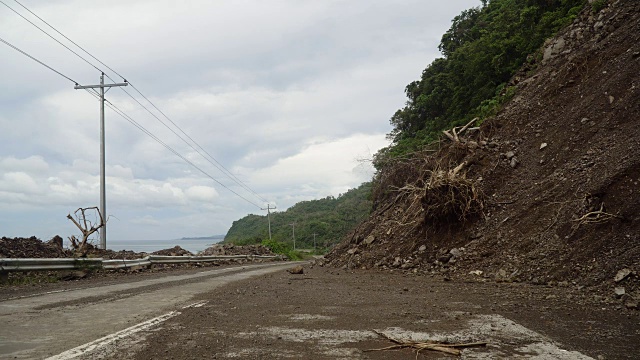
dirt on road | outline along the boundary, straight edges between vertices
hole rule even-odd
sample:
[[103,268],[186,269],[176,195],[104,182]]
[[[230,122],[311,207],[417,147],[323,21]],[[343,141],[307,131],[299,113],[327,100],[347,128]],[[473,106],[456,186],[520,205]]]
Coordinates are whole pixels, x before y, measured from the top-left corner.
[[[349,271],[305,266],[304,274],[296,275],[283,271],[235,283],[194,298],[199,306],[181,310],[181,314],[148,331],[120,344],[120,348],[106,357],[182,359],[282,359],[415,359],[417,354],[410,349],[367,351],[394,345],[373,330],[399,339],[434,340],[449,342],[487,342],[487,346],[462,350],[461,359],[636,359],[640,351],[640,318],[637,312],[621,312],[599,306],[590,296],[574,287],[554,287],[515,283],[445,281],[433,277],[365,270]],[[418,359],[448,359],[456,356],[430,351],[421,351]]]

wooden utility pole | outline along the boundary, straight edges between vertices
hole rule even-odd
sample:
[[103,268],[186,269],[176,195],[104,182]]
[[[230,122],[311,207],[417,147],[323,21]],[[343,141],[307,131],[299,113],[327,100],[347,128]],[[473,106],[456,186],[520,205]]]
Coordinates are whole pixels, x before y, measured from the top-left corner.
[[102,215],[102,219],[104,223],[101,229],[99,230],[100,234],[100,244],[99,248],[106,249],[106,222],[108,218],[106,210],[106,195],[105,172],[105,118],[104,114],[105,88],[109,88],[113,87],[128,86],[126,79],[124,83],[104,84],[104,73],[102,73],[100,77],[100,84],[96,85],[90,85],[82,86],[76,84],[75,89],[92,89],[99,88],[100,92],[98,93],[100,102],[100,181],[100,212]]

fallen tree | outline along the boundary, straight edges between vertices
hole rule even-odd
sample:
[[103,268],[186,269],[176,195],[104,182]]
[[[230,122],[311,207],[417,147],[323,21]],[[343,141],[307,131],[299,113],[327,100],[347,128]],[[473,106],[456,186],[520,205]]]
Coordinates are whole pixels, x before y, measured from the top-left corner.
[[[68,213],[67,218],[75,224],[82,233],[82,238],[79,240],[74,236],[69,237],[70,243],[73,250],[81,255],[87,254],[89,237],[101,228],[105,226],[106,222],[103,217],[98,207],[88,207],[86,208],[78,208],[72,215]],[[97,215],[93,221],[88,218],[87,211],[91,210],[93,210]]]

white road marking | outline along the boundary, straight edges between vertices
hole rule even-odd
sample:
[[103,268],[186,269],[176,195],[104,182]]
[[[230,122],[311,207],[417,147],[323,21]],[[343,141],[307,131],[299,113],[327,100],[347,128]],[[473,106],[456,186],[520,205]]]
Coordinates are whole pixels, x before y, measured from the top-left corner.
[[204,300],[202,301],[201,301],[182,307],[182,309],[193,308],[198,308],[203,306],[209,302],[205,300]]
[[71,359],[95,350],[118,340],[132,335],[136,333],[157,325],[167,320],[180,314],[177,310],[172,312],[165,314],[125,329],[88,343],[66,351],[60,354],[48,358],[45,360],[62,360]]
[[[500,315],[477,315],[469,316],[466,321],[461,322],[458,330],[450,330],[453,324],[449,319],[443,320],[435,320],[429,324],[430,332],[419,332],[396,327],[391,327],[378,330],[394,338],[410,340],[422,342],[431,340],[458,343],[466,343],[484,341],[488,343],[487,348],[471,348],[463,350],[461,359],[526,359],[549,360],[592,360],[594,359],[577,351],[569,351],[562,349],[560,344],[549,338]],[[348,358],[355,359],[363,358],[361,351],[346,344],[354,344],[364,340],[383,339],[373,331],[368,330],[312,329],[271,326],[231,335],[241,339],[249,339],[257,337],[264,337],[299,343],[309,343],[316,347],[318,352],[330,357],[336,356],[336,347],[351,354]],[[271,351],[276,358],[280,348],[254,350],[263,355],[265,351]],[[440,321],[446,322],[446,326],[449,330],[438,331]],[[233,349],[226,355],[230,357],[238,356],[239,352]],[[244,352],[252,350],[249,348],[242,348]],[[415,323],[419,325],[425,325],[420,322]],[[452,318],[456,313],[450,313]]]

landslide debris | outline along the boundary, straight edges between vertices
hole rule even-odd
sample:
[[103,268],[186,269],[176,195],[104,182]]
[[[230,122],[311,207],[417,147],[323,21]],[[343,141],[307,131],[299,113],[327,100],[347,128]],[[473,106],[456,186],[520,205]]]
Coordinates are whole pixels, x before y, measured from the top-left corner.
[[[534,70],[525,69],[511,80],[517,93],[497,116],[483,122],[478,131],[466,131],[458,141],[443,140],[436,152],[425,151],[390,164],[377,175],[373,192],[374,208],[372,214],[327,255],[327,262],[335,267],[393,269],[419,273],[440,274],[445,278],[456,277],[528,282],[536,284],[575,286],[593,286],[603,290],[603,301],[614,299],[629,308],[637,307],[640,289],[640,1],[621,1],[611,3],[598,13],[585,9],[572,24],[546,43]],[[613,287],[622,288],[614,294]]]
[[64,249],[62,245],[62,237],[56,236],[47,242],[44,242],[34,236],[27,238],[12,238],[4,237],[0,238],[0,258],[53,258],[68,257],[72,256],[72,252],[68,249]]
[[246,245],[240,246],[232,244],[228,244],[215,244],[208,248],[204,250],[199,254],[208,256],[221,255],[258,255],[271,256],[276,255],[268,247],[261,245]]
[[184,249],[178,245],[177,245],[172,248],[160,250],[151,253],[154,255],[175,256],[190,256],[194,254],[189,251]]

